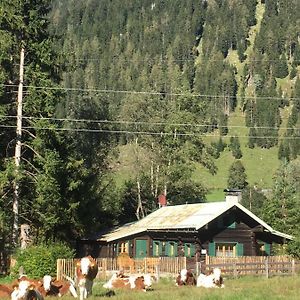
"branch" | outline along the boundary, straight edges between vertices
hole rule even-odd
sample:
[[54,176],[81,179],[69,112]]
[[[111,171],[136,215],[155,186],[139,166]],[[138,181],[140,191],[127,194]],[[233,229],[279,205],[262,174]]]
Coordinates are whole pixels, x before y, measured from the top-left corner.
[[36,169],[34,170],[38,173],[40,173],[40,172],[30,161],[23,157],[21,157],[21,159],[28,163],[33,169]]
[[36,184],[38,181],[36,175],[26,170],[24,170],[25,173],[32,177]]
[[30,146],[28,144],[24,143],[21,144],[25,146],[34,152],[37,156],[44,160],[44,158]]
[[5,199],[4,198],[10,191],[9,189],[8,191],[4,193],[1,197],[1,199]]
[[23,128],[22,131],[23,131],[29,134],[31,137],[35,138],[37,137],[28,130]]
[[8,154],[8,149],[11,143],[15,141],[15,138],[10,141],[8,143],[6,147],[6,156],[10,156]]

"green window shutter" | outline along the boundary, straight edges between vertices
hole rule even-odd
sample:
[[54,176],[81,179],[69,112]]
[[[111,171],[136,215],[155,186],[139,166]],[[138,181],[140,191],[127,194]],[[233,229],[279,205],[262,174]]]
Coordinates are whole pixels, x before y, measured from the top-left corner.
[[157,256],[156,250],[156,246],[157,242],[153,240],[152,243],[152,256]]
[[185,257],[189,257],[189,250],[188,252],[190,245],[189,243],[185,243],[184,246],[184,255]]
[[270,256],[271,254],[271,245],[269,243],[265,243],[264,245],[264,249],[267,256]]
[[237,243],[236,246],[236,256],[243,256],[244,254],[244,245],[240,243]]
[[170,243],[168,242],[166,242],[165,247],[165,254],[166,256],[170,256]]
[[178,255],[178,246],[177,242],[174,242],[174,256],[177,257]]
[[215,256],[216,254],[215,242],[211,242],[210,244],[209,242],[209,246],[208,253],[209,251],[209,256]]
[[[166,256],[173,257],[177,255],[177,243],[175,242],[170,241],[172,242],[167,242],[166,245]],[[173,248],[173,252],[172,254],[172,250]]]
[[195,245],[193,244],[191,244],[191,256],[194,257],[196,252]]
[[152,247],[153,251],[153,256],[161,256],[162,254],[162,242],[160,241],[153,241]]

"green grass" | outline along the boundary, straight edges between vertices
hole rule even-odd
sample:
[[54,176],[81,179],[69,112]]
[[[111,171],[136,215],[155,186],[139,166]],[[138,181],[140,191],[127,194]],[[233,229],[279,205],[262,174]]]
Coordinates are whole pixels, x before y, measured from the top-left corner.
[[[270,149],[264,149],[256,147],[254,149],[250,149],[247,145],[248,141],[248,129],[245,125],[245,119],[242,113],[237,111],[237,112],[231,114],[228,122],[229,128],[228,136],[223,137],[224,142],[228,145],[230,141],[230,136],[238,136],[241,146],[242,156],[241,161],[245,168],[248,182],[251,186],[255,185],[261,188],[267,189],[272,187],[273,183],[273,177],[280,164],[278,157],[278,147],[273,147]],[[210,174],[207,169],[200,165],[196,165],[196,169],[193,178],[194,181],[200,182],[210,191],[207,197],[208,201],[222,200],[224,197],[220,191],[227,187],[227,181],[231,164],[233,163],[235,159],[228,147],[221,153],[220,158],[214,161],[217,167],[217,173],[214,175]],[[208,138],[203,139],[206,143],[210,143],[213,139],[217,141],[219,137],[218,137],[208,139]],[[284,116],[288,111],[282,111]]]
[[[102,286],[103,282],[95,282],[93,289],[93,295],[87,299],[92,300],[104,299],[127,300],[164,300],[168,299],[175,300],[180,300],[184,299],[193,300],[218,300],[222,299],[239,300],[262,300],[285,299],[294,300],[299,299],[300,276],[290,277],[281,277],[274,277],[268,279],[264,277],[245,277],[237,279],[225,279],[225,288],[221,289],[209,289],[193,287],[176,287],[174,280],[168,279],[162,279],[153,285],[153,290],[149,292],[116,290],[116,295],[112,297],[105,297],[106,290]],[[64,296],[63,299],[67,300],[71,300],[75,298]]]

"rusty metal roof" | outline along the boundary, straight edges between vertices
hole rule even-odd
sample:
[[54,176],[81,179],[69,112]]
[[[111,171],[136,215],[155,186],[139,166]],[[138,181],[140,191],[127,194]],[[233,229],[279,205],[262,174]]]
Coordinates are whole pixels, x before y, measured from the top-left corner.
[[264,227],[265,229],[273,234],[290,239],[291,239],[291,236],[275,231],[271,227],[248,210],[239,203],[232,203],[224,201],[220,202],[200,203],[162,207],[137,222],[128,224],[117,228],[99,238],[98,241],[105,241],[109,242],[147,231],[160,230],[198,230],[234,206],[239,208]]

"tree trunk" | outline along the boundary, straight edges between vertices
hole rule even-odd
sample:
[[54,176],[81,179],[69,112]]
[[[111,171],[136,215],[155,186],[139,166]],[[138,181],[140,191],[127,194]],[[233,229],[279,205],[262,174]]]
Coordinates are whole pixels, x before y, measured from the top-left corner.
[[138,178],[137,180],[138,197],[138,200],[136,212],[136,216],[138,220],[141,218],[145,217],[145,216],[142,203],[141,196],[141,191],[140,182]]
[[18,90],[17,105],[17,126],[16,135],[15,158],[15,173],[14,192],[13,203],[12,207],[13,213],[13,223],[12,238],[12,242],[15,247],[18,245],[19,237],[19,200],[20,194],[19,196],[20,189],[18,177],[21,157],[21,148],[22,126],[22,104],[23,94],[24,60],[24,53],[25,51],[23,47],[21,48],[20,59],[19,82]]

